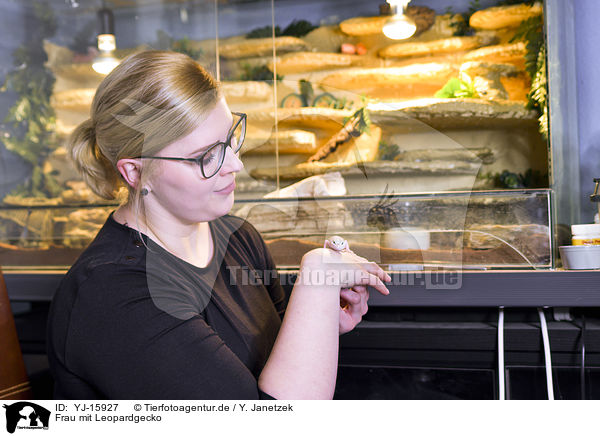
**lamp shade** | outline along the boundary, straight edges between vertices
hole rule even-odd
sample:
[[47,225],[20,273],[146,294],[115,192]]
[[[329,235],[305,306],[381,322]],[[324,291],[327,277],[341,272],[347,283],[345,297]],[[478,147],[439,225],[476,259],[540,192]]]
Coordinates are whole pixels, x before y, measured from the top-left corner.
[[383,32],[385,36],[391,39],[399,40],[408,38],[412,36],[416,31],[417,26],[414,21],[410,18],[403,14],[396,14],[389,19],[386,23],[383,28]]
[[114,34],[114,17],[113,13],[110,9],[106,8],[101,8],[103,9],[98,10],[97,14],[99,23],[99,34]]
[[96,58],[93,62],[92,67],[97,73],[105,75],[109,74],[119,63],[119,60],[109,53],[101,52]]

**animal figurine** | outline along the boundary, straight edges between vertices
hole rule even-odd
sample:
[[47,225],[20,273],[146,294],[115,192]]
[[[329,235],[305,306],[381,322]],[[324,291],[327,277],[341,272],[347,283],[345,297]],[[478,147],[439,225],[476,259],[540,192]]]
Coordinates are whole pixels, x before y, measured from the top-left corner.
[[344,239],[339,236],[335,236],[331,237],[331,241],[326,239],[324,244],[324,248],[329,248],[336,251],[350,251],[348,242]]

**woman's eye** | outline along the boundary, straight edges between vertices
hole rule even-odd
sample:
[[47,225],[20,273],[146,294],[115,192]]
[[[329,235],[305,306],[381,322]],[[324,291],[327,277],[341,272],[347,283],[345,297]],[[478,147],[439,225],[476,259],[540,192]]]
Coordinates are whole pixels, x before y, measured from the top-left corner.
[[216,152],[217,151],[214,150],[210,151],[204,156],[202,160],[204,165],[206,165],[212,162],[216,159]]

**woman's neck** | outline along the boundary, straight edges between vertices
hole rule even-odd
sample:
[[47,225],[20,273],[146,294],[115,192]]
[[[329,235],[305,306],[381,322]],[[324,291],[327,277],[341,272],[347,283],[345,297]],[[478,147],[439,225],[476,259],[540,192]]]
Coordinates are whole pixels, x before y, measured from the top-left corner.
[[197,267],[204,267],[208,265],[214,254],[214,245],[208,221],[189,224],[179,222],[171,217],[159,216],[146,220],[143,215],[134,213],[129,205],[118,207],[112,217],[118,222],[147,235],[152,240],[174,255]]

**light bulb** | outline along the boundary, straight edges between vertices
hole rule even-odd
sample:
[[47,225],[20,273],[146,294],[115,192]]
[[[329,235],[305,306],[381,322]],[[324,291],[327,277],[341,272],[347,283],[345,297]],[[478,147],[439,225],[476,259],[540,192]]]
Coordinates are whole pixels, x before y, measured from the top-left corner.
[[102,52],[107,52],[112,51],[116,49],[116,39],[114,34],[100,34],[97,38],[97,43],[98,49]]
[[416,25],[414,21],[410,18],[403,14],[396,14],[389,19],[386,23],[383,28],[383,32],[385,36],[391,39],[399,40],[408,38],[412,36],[416,31]]
[[101,30],[97,38],[97,43],[99,54],[94,60],[92,66],[93,69],[100,74],[107,75],[119,64],[119,60],[114,55],[114,51],[116,48],[116,41],[114,27],[114,17],[112,11],[107,8],[103,8],[98,11],[98,17]]

